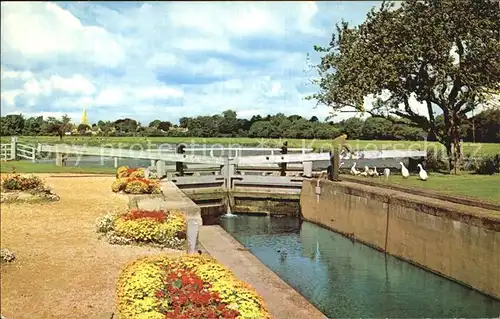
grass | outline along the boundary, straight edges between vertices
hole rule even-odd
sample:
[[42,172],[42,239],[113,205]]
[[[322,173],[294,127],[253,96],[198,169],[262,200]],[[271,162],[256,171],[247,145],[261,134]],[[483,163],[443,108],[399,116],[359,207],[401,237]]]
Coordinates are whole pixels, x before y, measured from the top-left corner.
[[[280,139],[250,138],[207,138],[185,137],[82,137],[72,136],[64,137],[61,142],[57,136],[20,136],[19,142],[25,144],[36,145],[37,143],[54,144],[60,143],[80,145],[96,146],[105,145],[122,148],[134,146],[139,147],[153,148],[158,145],[165,144],[171,144],[172,150],[175,144],[181,143],[192,144],[218,144],[227,148],[232,145],[261,147],[280,147],[285,140],[288,141],[288,146],[295,148],[307,147],[326,150],[330,148],[332,140]],[[440,144],[435,142],[415,141],[394,141],[372,140],[352,140],[347,142],[353,149],[364,150],[403,149],[424,150],[430,147],[445,148]],[[473,156],[480,156],[500,154],[500,143],[464,143],[464,154],[469,154]],[[0,137],[1,143],[10,143],[10,137]]]
[[461,175],[452,175],[433,173],[429,173],[429,179],[426,181],[422,181],[416,176],[410,176],[407,180],[399,175],[391,175],[388,182],[383,177],[379,178],[352,177],[361,180],[367,180],[383,184],[394,184],[411,188],[415,188],[438,191],[445,194],[462,196],[470,198],[474,198],[489,202],[500,204],[500,175],[483,175],[469,174],[465,173]]
[[12,173],[14,166],[17,173],[63,173],[86,174],[116,174],[116,169],[112,168],[103,168],[83,167],[67,166],[61,167],[57,166],[53,163],[34,163],[27,161],[11,161],[7,162],[0,162],[0,173]]

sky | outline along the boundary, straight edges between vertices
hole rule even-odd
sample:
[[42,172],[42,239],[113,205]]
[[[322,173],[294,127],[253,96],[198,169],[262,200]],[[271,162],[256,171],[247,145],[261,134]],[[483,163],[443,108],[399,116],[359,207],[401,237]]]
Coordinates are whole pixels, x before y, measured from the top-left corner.
[[[90,122],[130,117],[146,124],[155,119],[166,120],[176,123],[180,117],[217,114],[231,108],[242,118],[281,112],[287,115],[298,114],[308,118],[314,115],[323,120],[330,113],[328,108],[303,99],[317,90],[310,82],[316,75],[310,66],[317,58],[313,51],[313,45],[328,45],[335,26],[342,18],[353,24],[362,23],[371,7],[380,5],[380,1],[340,2],[189,2],[1,2],[1,115],[14,114],[54,116],[69,115],[78,123],[85,106]],[[312,63],[307,60],[307,53],[312,54]]]

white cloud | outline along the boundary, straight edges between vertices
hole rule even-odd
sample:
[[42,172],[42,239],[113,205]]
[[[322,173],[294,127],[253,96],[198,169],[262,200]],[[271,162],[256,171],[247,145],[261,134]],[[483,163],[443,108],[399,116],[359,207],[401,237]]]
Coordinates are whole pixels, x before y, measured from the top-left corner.
[[[240,116],[249,117],[258,113],[263,115],[279,112],[324,118],[329,110],[325,107],[314,108],[314,103],[303,99],[312,88],[304,86],[308,76],[304,72],[307,52],[312,50],[313,44],[329,43],[333,24],[340,19],[332,9],[339,4],[321,3],[321,10],[315,2],[194,3],[180,2],[131,3],[70,2],[64,3],[39,2],[1,3],[1,39],[2,67],[1,104],[2,114],[10,112],[22,112],[27,115],[60,114],[67,112],[78,120],[82,108],[87,107],[91,122],[128,116],[146,122],[158,117],[175,122],[179,117],[219,113],[230,108],[236,110]],[[356,14],[346,18],[360,22],[371,5],[366,5],[366,11],[355,10]]]
[[68,11],[63,9],[56,4],[48,2],[8,2],[2,4],[1,34],[2,38],[2,52],[7,51],[19,54],[33,60],[51,58],[57,61],[58,55],[66,55],[77,56],[82,60],[91,60],[100,65],[115,66],[123,60],[124,54],[121,44],[105,30],[99,27],[82,25],[80,21]]

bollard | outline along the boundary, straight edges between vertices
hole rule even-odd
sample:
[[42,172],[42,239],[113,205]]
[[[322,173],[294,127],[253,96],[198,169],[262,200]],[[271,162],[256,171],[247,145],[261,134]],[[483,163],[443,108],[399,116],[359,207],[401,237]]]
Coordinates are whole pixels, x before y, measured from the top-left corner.
[[[287,163],[285,162],[281,163],[280,162],[281,170],[281,176],[286,176]],[[287,142],[286,140],[283,144],[283,146],[281,148],[281,154],[287,154],[288,152]]]
[[196,246],[198,237],[199,229],[202,224],[202,221],[198,218],[188,218],[187,223],[187,234],[186,234],[188,244],[187,251],[188,254],[192,254],[196,252]]

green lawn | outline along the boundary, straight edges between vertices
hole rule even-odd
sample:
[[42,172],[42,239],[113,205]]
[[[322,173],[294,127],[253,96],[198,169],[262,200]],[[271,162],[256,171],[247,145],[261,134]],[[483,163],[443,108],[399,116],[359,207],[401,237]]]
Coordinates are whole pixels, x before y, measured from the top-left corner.
[[[85,144],[89,146],[111,145],[114,147],[124,148],[139,144],[143,147],[147,146],[153,148],[157,145],[182,143],[191,144],[219,144],[225,147],[229,147],[232,145],[264,147],[280,147],[283,141],[288,141],[289,147],[298,148],[304,147],[328,150],[331,145],[332,140],[313,140],[291,139],[271,139],[249,138],[202,138],[180,137],[78,137],[72,136],[64,137],[61,142],[58,137],[52,136],[46,136],[36,137],[24,136],[19,138],[21,143],[35,145],[39,143],[54,144],[58,143],[75,144]],[[424,150],[432,146],[444,148],[441,144],[433,142],[415,141],[388,141],[374,140],[370,141],[362,140],[353,140],[348,142],[352,149],[359,150],[405,149],[420,150]],[[500,154],[500,143],[464,143],[464,155],[480,156]],[[1,137],[0,141],[7,144],[10,140],[10,137]]]
[[417,175],[412,175],[407,179],[403,179],[402,175],[391,175],[388,182],[384,177],[375,178],[355,177],[356,179],[367,180],[384,184],[395,184],[415,188],[439,191],[445,194],[462,196],[466,197],[482,199],[488,202],[500,203],[500,175],[480,175],[472,174],[452,175],[433,173],[429,173],[429,179],[426,181],[421,181]]
[[93,168],[69,166],[61,167],[57,166],[53,163],[34,163],[27,161],[13,161],[5,162],[1,161],[0,164],[0,172],[5,173],[11,173],[14,166],[17,173],[55,173],[96,174],[116,174],[116,169],[112,168]]

